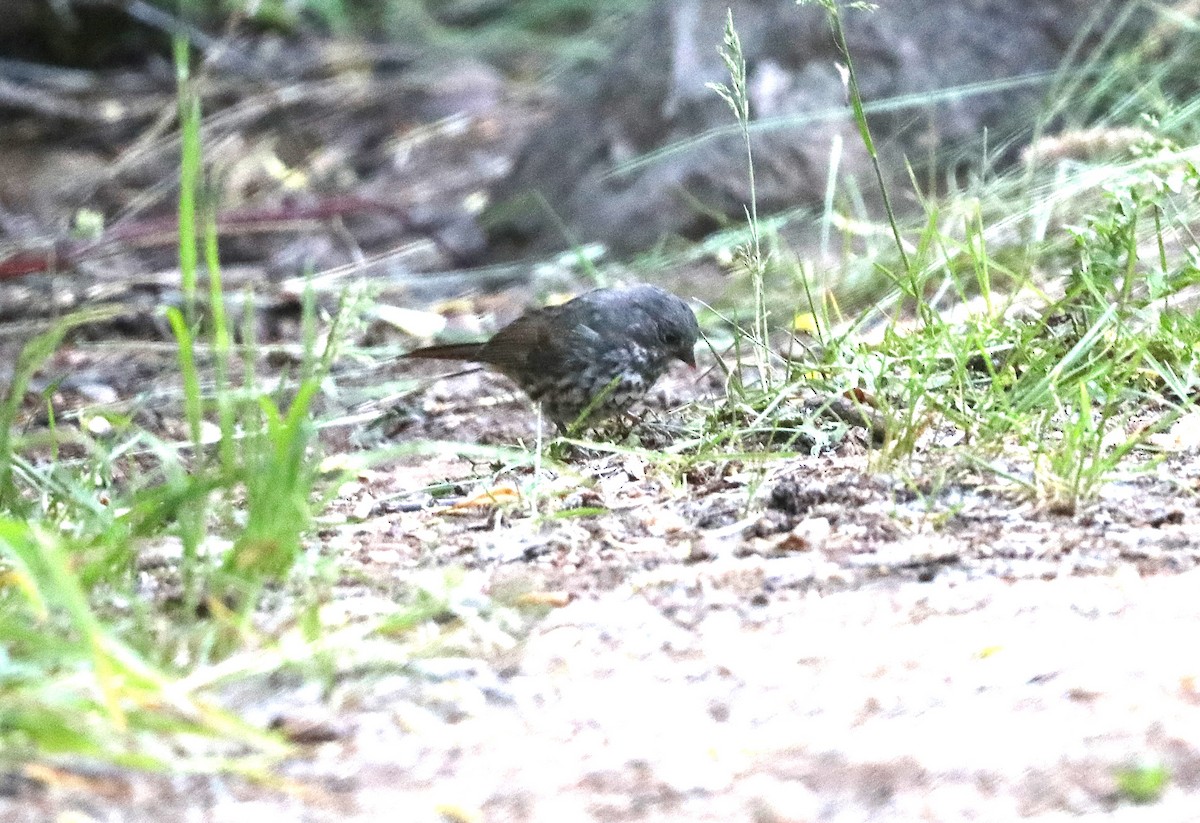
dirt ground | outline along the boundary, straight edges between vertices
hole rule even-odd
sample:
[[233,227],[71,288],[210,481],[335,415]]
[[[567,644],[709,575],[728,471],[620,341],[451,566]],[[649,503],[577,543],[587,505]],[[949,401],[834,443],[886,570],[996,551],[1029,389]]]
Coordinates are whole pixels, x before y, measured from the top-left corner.
[[[259,725],[284,729],[298,746],[266,782],[228,775],[153,775],[65,762],[38,764],[0,776],[0,821],[606,821],[751,821],[758,823],[917,821],[1200,821],[1200,658],[1179,646],[1200,624],[1200,512],[1197,502],[1200,450],[1184,432],[1155,467],[1117,479],[1071,515],[1047,511],[990,478],[958,474],[932,487],[881,472],[865,436],[854,430],[822,454],[706,462],[681,473],[674,462],[625,453],[576,457],[535,474],[521,455],[537,436],[534,414],[504,381],[482,373],[436,380],[437,369],[389,361],[385,378],[410,382],[386,422],[343,424],[324,433],[328,450],[350,452],[434,441],[512,448],[466,459],[456,445],[431,446],[377,463],[343,487],[310,544],[314,558],[333,557],[345,567],[328,610],[347,622],[385,612],[416,587],[447,593],[453,613],[415,652],[406,647],[390,666],[349,667],[324,684],[279,672],[217,691],[216,699]],[[176,429],[175,358],[152,309],[173,300],[168,244],[141,258],[127,249],[68,276],[5,279],[0,347],[10,365],[38,307],[67,308],[97,284],[110,304],[119,291],[120,318],[73,337],[38,376],[22,426],[37,428],[44,391],[61,403],[60,425],[78,425],[72,407],[130,403],[137,422],[168,438]],[[369,181],[377,192],[402,186],[416,201],[461,199],[504,170],[494,155],[521,127],[492,113],[436,139],[406,143],[398,178]],[[416,244],[398,270],[371,264],[353,273],[380,286],[378,305],[425,308],[469,290],[511,316],[536,290],[521,273],[455,270],[442,247]],[[265,309],[274,341],[295,342],[295,289],[268,264],[315,245],[331,256],[344,224],[319,234],[310,212],[301,230],[227,276],[233,293],[244,283],[272,282]],[[720,395],[712,379],[681,371],[665,379],[650,399],[667,431],[684,400],[702,406]],[[348,419],[382,373],[346,363],[337,374]],[[1159,798],[1140,806],[1127,781],[1162,768],[1167,782]],[[255,242],[231,240],[246,261]],[[921,458],[935,464],[939,451],[931,441]],[[379,243],[408,243],[382,228]]]
[[[278,673],[220,691],[220,700],[259,725],[284,729],[299,745],[270,786],[225,775],[160,777],[76,766],[12,779],[0,800],[0,819],[10,820],[803,821],[1195,820],[1200,812],[1200,663],[1178,645],[1200,618],[1195,450],[1175,454],[1150,472],[1117,481],[1074,515],[1054,514],[981,482],[961,481],[921,493],[870,468],[872,450],[853,431],[836,448],[816,456],[781,457],[759,464],[713,463],[679,478],[663,463],[626,454],[574,459],[543,474],[539,492],[529,495],[532,468],[489,470],[447,453],[405,457],[367,470],[343,488],[312,548],[346,564],[331,611],[353,618],[389,610],[388,594],[419,586],[452,592],[457,630],[433,633],[414,659],[341,671],[325,692],[310,680]],[[535,415],[500,379],[476,373],[433,383],[410,400],[416,434],[519,443],[536,435]],[[1169,776],[1160,799],[1140,807],[1121,786],[1130,775],[1160,768]],[[697,390],[695,374],[683,369],[655,394],[660,422],[673,419],[667,406]]]

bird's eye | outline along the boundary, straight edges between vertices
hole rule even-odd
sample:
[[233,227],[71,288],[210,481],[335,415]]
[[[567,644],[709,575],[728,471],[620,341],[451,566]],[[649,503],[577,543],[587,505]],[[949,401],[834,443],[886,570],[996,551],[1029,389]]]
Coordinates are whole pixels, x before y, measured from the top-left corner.
[[663,334],[663,342],[669,346],[677,346],[682,342],[679,333],[672,331],[668,331]]

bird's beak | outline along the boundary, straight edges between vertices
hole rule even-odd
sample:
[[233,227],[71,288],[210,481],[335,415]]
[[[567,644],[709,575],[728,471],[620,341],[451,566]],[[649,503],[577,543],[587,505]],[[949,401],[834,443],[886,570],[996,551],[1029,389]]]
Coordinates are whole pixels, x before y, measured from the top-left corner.
[[694,369],[696,368],[696,364],[693,350],[690,349],[679,353],[678,358]]

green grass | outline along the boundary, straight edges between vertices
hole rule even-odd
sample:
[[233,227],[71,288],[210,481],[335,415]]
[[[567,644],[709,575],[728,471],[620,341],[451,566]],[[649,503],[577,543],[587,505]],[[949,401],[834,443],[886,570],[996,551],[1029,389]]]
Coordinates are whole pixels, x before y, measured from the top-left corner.
[[[1197,213],[1191,203],[1200,182],[1191,151],[1174,144],[1157,118],[1142,117],[1126,149],[1109,158],[977,179],[969,189],[922,199],[924,222],[898,217],[877,154],[841,25],[842,8],[821,0],[845,63],[850,112],[874,168],[890,249],[847,235],[843,243],[867,275],[870,304],[845,317],[837,310],[850,282],[865,279],[852,271],[828,272],[793,253],[757,219],[754,203],[747,204],[748,227],[732,255],[734,276],[744,278],[749,318],[721,323],[716,335],[727,380],[728,398],[693,428],[693,458],[709,461],[764,444],[819,450],[845,435],[846,429],[821,408],[846,398],[882,424],[883,440],[872,453],[871,469],[919,476],[945,464],[984,471],[1056,511],[1075,511],[1116,475],[1149,468],[1157,457],[1147,446],[1150,436],[1171,426],[1194,393],[1200,341],[1193,314],[1171,306],[1197,282],[1196,253],[1187,250]],[[732,20],[727,28],[725,54],[732,82],[713,89],[726,100],[750,146],[740,53]],[[1102,83],[1111,96],[1123,87],[1146,93],[1119,61]],[[791,344],[779,340],[792,315],[807,319]],[[825,215],[823,225],[849,225],[851,215]],[[970,304],[972,311],[951,317],[944,310]],[[946,439],[958,444],[948,452],[937,445]],[[825,205],[832,210],[840,198],[830,195]]]
[[1166,767],[1159,765],[1138,765],[1119,770],[1116,775],[1118,790],[1121,797],[1137,805],[1145,805],[1158,801],[1170,782],[1170,772]]
[[[412,597],[399,599],[394,610],[350,626],[327,625],[319,609],[329,598],[329,564],[305,556],[306,539],[340,476],[322,477],[314,411],[344,337],[343,323],[358,307],[348,299],[334,316],[319,324],[313,296],[306,297],[302,364],[267,387],[256,372],[259,356],[250,342],[235,348],[224,308],[213,204],[201,199],[201,113],[190,75],[188,48],[180,42],[176,50],[181,134],[180,260],[183,306],[165,310],[175,337],[187,442],[167,443],[114,414],[107,437],[90,438],[68,426],[51,425],[48,436],[23,437],[16,422],[31,379],[74,327],[102,318],[95,312],[73,315],[26,345],[0,407],[0,614],[0,743],[10,766],[36,756],[71,753],[141,768],[218,769],[258,774],[264,763],[288,751],[283,741],[216,708],[213,688],[272,666],[317,672],[354,647],[346,639],[383,632],[400,639],[404,626],[421,625],[455,610],[452,601],[415,585]],[[164,552],[172,569],[150,588],[170,587],[175,573],[181,594],[147,599],[138,562],[145,552]],[[288,603],[275,634],[258,629],[255,618],[265,597]],[[254,341],[253,315],[248,313],[242,340]],[[46,463],[26,455],[47,448],[56,459]],[[61,444],[83,454],[68,460],[60,455]],[[174,746],[186,738],[197,745]]]
[[384,38],[398,43],[432,48],[444,55],[452,54],[493,60],[518,71],[558,72],[570,66],[603,58],[615,27],[631,14],[648,6],[648,0],[522,0],[504,3],[479,3],[450,0],[298,0],[181,0],[175,9],[186,20],[206,21],[214,27],[229,18],[248,20],[259,27],[293,33],[315,28],[342,37]]

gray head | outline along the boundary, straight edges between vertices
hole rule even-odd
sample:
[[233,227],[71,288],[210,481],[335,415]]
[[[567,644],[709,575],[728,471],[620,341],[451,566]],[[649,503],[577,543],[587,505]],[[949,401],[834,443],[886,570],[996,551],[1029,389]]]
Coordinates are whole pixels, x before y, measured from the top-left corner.
[[650,350],[664,353],[664,360],[677,359],[695,367],[694,348],[699,336],[699,327],[694,313],[682,299],[657,286],[642,284],[626,288],[609,290],[621,308],[620,317],[630,337]]

